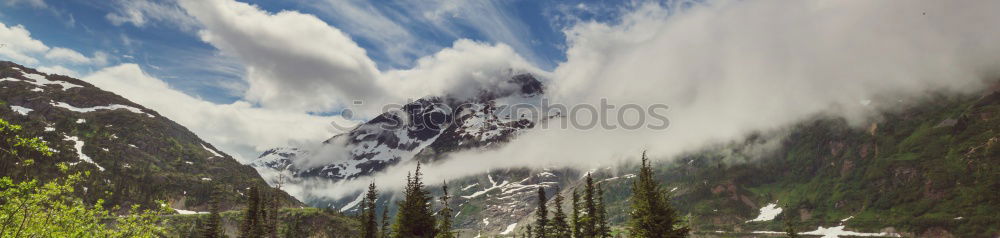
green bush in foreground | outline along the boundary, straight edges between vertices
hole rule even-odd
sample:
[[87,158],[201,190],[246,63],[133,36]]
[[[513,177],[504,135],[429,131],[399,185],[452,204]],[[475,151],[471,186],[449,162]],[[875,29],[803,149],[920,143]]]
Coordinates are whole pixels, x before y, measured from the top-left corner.
[[[162,229],[158,225],[160,215],[170,211],[164,204],[158,211],[140,211],[138,206],[132,206],[129,215],[117,216],[103,208],[103,200],[98,200],[96,204],[85,204],[81,198],[73,196],[74,186],[90,173],[74,173],[63,178],[43,183],[33,179],[16,182],[10,177],[0,177],[0,238],[5,237],[155,237],[162,233]],[[44,143],[36,138],[25,139],[17,134],[21,128],[0,119],[1,151],[19,159],[18,164],[29,167],[34,160],[18,156],[20,151],[27,152],[19,155],[39,153],[46,155],[52,154]],[[64,174],[69,169],[65,163],[57,165]]]

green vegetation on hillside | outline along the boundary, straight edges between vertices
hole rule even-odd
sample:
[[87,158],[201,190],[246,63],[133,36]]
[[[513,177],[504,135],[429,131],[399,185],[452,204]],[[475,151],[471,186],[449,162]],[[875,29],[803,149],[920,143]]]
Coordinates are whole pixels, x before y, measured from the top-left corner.
[[[164,230],[158,226],[160,215],[171,211],[165,205],[157,210],[140,210],[139,206],[132,206],[128,211],[128,215],[116,216],[111,212],[104,209],[102,199],[90,205],[72,193],[89,173],[83,172],[68,174],[69,166],[64,163],[55,164],[65,176],[43,183],[35,179],[24,179],[18,182],[5,174],[0,180],[0,237],[156,237]],[[46,143],[36,138],[27,138],[21,134],[21,127],[0,119],[0,153],[15,159],[3,164],[12,164],[19,167],[11,170],[25,169],[36,163],[50,163],[46,160],[52,153]]]

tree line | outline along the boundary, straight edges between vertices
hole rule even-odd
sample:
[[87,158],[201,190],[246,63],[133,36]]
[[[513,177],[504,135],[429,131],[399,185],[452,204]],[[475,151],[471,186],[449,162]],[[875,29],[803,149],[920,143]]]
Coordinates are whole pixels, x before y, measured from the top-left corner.
[[[370,184],[361,203],[361,238],[453,238],[458,235],[452,229],[452,211],[449,203],[450,198],[446,181],[442,186],[443,194],[438,201],[442,208],[436,215],[432,213],[432,198],[422,181],[419,162],[415,171],[407,175],[407,181],[403,194],[403,199],[397,202],[398,212],[390,226],[386,207],[381,214],[381,225],[378,221],[377,205],[378,191],[374,183]],[[591,238],[612,237],[612,230],[607,221],[607,214],[603,197],[603,189],[599,183],[595,183],[593,177],[588,172],[582,191],[575,189],[571,192],[570,209],[568,213],[563,210],[564,195],[558,192],[550,202],[543,186],[538,188],[538,206],[535,212],[535,223],[527,226],[514,236],[533,238]],[[633,194],[630,200],[629,217],[623,234],[629,237],[656,238],[687,237],[690,231],[671,204],[668,193],[654,180],[651,163],[643,152],[642,163],[637,178],[632,185]],[[553,206],[550,217],[550,204]]]

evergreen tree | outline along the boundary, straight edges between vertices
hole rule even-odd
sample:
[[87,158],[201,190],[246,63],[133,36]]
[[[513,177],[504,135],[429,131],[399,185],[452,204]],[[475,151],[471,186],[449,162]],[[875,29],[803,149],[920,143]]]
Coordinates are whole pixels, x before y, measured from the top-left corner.
[[542,238],[546,237],[547,233],[548,225],[548,213],[546,205],[546,200],[547,200],[545,191],[543,187],[538,187],[538,207],[536,211],[537,220],[536,221],[535,231],[536,235],[535,237]]
[[633,183],[632,187],[631,208],[630,220],[628,222],[631,237],[655,238],[674,237],[686,237],[690,229],[680,223],[680,219],[677,215],[675,210],[670,203],[668,194],[659,185],[653,178],[653,171],[644,151],[642,158],[642,163],[638,177]]
[[451,215],[452,217],[452,211],[450,207],[449,202],[450,197],[448,194],[448,187],[446,182],[443,182],[443,188],[442,186],[443,194],[440,199],[442,204],[442,208],[439,212],[440,217],[441,221],[439,224],[437,238],[456,238],[455,233],[451,232],[452,224]]
[[258,188],[255,186],[250,188],[247,193],[248,197],[248,202],[240,229],[240,238],[260,238],[264,236],[264,231],[261,216],[261,203],[260,192]]
[[212,201],[210,205],[210,213],[200,232],[203,238],[218,238],[223,237],[221,227],[221,218],[219,214],[219,199],[217,196],[213,196]]
[[421,180],[420,165],[418,161],[416,170],[412,176],[407,175],[407,184],[404,191],[404,199],[398,202],[399,211],[396,217],[396,222],[393,224],[394,236],[399,238],[426,237],[433,237],[437,234],[435,217],[431,214],[430,203],[431,199],[427,191],[424,190],[424,186]]
[[362,201],[361,207],[362,231],[362,238],[376,238],[378,234],[376,219],[376,202],[378,197],[378,193],[374,182],[372,182],[369,187]]
[[785,225],[785,229],[786,235],[788,238],[796,238],[800,237],[794,228],[794,225],[791,219],[789,218],[790,219],[786,219]]
[[571,228],[573,237],[583,237],[582,231],[581,210],[581,202],[579,201],[580,197],[575,187],[572,193],[572,203]]
[[533,226],[529,224],[526,228],[526,237],[529,238],[534,238],[533,227]]
[[596,189],[597,193],[596,194],[597,201],[595,202],[597,207],[596,211],[595,220],[596,223],[595,228],[597,232],[596,237],[610,237],[610,228],[608,225],[606,215],[606,210],[604,204],[603,196],[604,194],[601,186],[597,183]]
[[[554,200],[555,210],[551,226],[551,231],[552,237],[559,238],[570,238],[572,235],[567,219],[566,215],[562,209],[563,198],[562,194],[557,192]],[[557,187],[556,191],[560,190]]]
[[268,196],[264,199],[265,205],[261,209],[263,214],[262,216],[263,224],[262,237],[277,238],[278,236],[277,226],[278,214],[278,205],[279,201],[276,192],[267,192]]
[[388,214],[389,210],[388,206],[387,206],[383,208],[382,217],[382,222],[380,230],[380,237],[383,238],[388,238],[390,237],[389,218]]
[[594,185],[592,176],[589,172],[586,176],[586,183],[585,185],[583,206],[585,213],[581,219],[582,227],[581,232],[583,237],[597,237],[596,221],[597,209],[595,202],[596,196],[595,197]]

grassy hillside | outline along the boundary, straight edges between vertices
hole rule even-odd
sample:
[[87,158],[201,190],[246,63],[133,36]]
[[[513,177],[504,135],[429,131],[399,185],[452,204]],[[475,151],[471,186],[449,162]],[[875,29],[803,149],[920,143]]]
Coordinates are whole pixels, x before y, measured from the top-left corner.
[[[252,186],[268,187],[253,168],[241,164],[231,157],[219,151],[184,127],[153,111],[110,92],[104,91],[84,81],[59,75],[49,75],[9,62],[0,62],[0,118],[23,127],[23,136],[39,137],[58,152],[50,156],[38,157],[31,166],[20,166],[7,154],[0,156],[0,174],[19,180],[33,178],[48,180],[64,175],[54,166],[60,162],[69,162],[71,171],[90,171],[91,175],[79,185],[78,196],[91,203],[103,198],[108,207],[118,206],[126,208],[136,203],[151,208],[156,200],[165,200],[175,209],[207,211],[210,197],[217,193],[223,209],[237,208],[243,204],[245,190]],[[297,200],[281,192],[285,205],[300,205]]]
[[[657,172],[669,191],[674,189],[675,202],[682,211],[689,214],[692,226],[699,232],[768,230],[781,232],[788,220],[800,231],[811,231],[820,226],[829,227],[844,224],[851,230],[876,231],[887,229],[914,235],[973,237],[996,236],[1000,231],[1000,177],[1000,132],[1000,93],[994,92],[983,96],[952,97],[937,96],[920,103],[915,107],[886,115],[882,120],[862,128],[851,127],[842,119],[821,118],[797,125],[781,138],[777,145],[762,156],[757,148],[773,142],[762,136],[749,137],[745,143],[724,146],[684,156],[673,163],[663,164]],[[608,181],[610,188],[605,198],[611,201],[612,222],[623,222],[627,215],[620,212],[626,207],[630,180]],[[768,222],[745,222],[758,216],[758,209],[769,203],[775,203],[784,210],[777,218]]]

